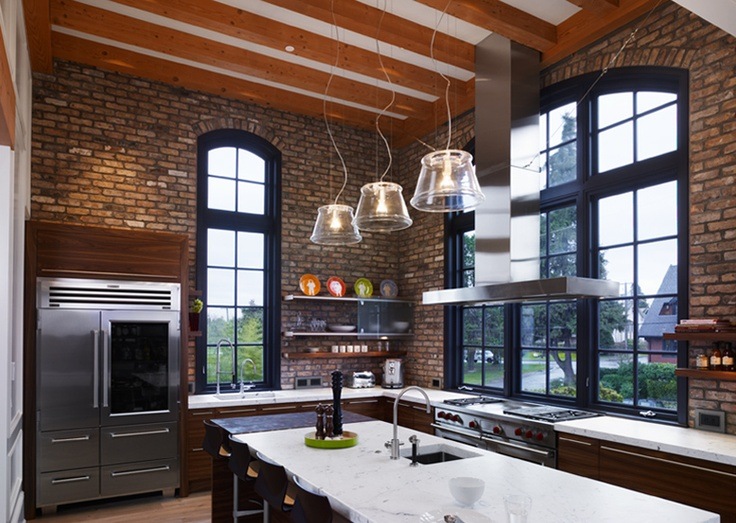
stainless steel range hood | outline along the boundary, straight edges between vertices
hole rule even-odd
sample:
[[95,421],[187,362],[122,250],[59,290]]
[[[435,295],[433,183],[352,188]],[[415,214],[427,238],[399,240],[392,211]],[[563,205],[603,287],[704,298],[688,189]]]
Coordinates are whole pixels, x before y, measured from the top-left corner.
[[614,297],[619,296],[619,284],[611,281],[574,277],[540,279],[539,270],[540,223],[539,212],[539,56],[537,52],[495,34],[490,36],[476,46],[475,158],[477,175],[486,199],[475,211],[476,250],[475,287],[429,291],[423,293],[423,304],[464,304],[490,302],[513,302],[571,298]]

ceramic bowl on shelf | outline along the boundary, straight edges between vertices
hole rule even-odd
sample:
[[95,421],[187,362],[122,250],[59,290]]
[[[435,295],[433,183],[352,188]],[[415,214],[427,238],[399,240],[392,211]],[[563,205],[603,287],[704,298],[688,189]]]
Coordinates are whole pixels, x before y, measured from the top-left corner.
[[328,329],[333,332],[347,333],[355,331],[356,327],[355,325],[332,324],[327,325]]
[[410,322],[400,321],[396,321],[392,323],[392,326],[395,332],[400,333],[404,333],[408,331],[410,326]]

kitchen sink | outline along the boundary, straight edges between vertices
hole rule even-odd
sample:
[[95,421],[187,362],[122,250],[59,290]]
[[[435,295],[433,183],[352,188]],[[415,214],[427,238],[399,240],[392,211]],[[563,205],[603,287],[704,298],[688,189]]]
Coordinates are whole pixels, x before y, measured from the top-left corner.
[[260,399],[271,398],[275,397],[275,393],[272,391],[253,391],[251,392],[244,392],[243,394],[235,393],[226,394],[214,395],[214,398],[223,401],[233,401],[247,399]]
[[[428,465],[442,463],[480,456],[480,454],[453,446],[441,444],[419,446],[417,453],[417,457],[416,461],[421,464]],[[401,450],[400,455],[404,458],[411,460],[412,456],[412,450],[410,446]]]

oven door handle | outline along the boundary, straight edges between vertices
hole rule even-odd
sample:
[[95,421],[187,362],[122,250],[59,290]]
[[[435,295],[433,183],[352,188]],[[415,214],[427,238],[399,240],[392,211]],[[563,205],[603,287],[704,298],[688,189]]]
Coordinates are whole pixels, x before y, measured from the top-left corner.
[[501,440],[494,439],[481,436],[481,439],[486,442],[489,442],[499,444],[499,445],[513,448],[524,451],[533,453],[538,454],[545,457],[553,457],[554,453],[551,451],[545,451],[539,450],[525,446],[512,443]]
[[483,439],[481,435],[477,433],[467,431],[434,423],[432,423],[431,426],[436,429],[438,429],[452,433],[481,440]]

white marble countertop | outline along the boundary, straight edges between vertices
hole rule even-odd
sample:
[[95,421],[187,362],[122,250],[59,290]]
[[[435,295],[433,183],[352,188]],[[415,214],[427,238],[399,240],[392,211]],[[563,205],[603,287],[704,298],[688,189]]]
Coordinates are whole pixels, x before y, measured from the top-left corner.
[[[718,522],[719,515],[501,455],[467,447],[461,444],[419,433],[420,447],[437,444],[469,450],[480,456],[444,463],[411,467],[408,459],[390,460],[383,443],[391,437],[392,425],[379,421],[345,424],[345,429],[358,433],[359,441],[356,447],[334,450],[315,449],[304,445],[304,436],[309,430],[304,428],[236,436],[272,460],[284,465],[290,473],[296,475],[329,497],[335,510],[357,523],[417,523],[442,522],[441,515],[455,513],[460,515],[466,523],[506,522],[503,499],[506,494],[524,493],[533,499],[528,523],[547,523],[664,522],[671,523]],[[472,510],[458,506],[449,492],[447,480],[457,476],[474,476],[485,480],[485,493]],[[406,442],[413,431],[399,427],[399,438]]]
[[579,435],[654,450],[736,466],[736,436],[674,426],[606,416],[572,421],[555,423],[555,428],[557,432]]
[[[321,388],[310,388],[257,393],[253,392],[246,393],[246,398],[240,398],[239,394],[228,393],[221,395],[224,399],[218,399],[214,394],[198,395],[189,395],[188,400],[188,409],[196,409],[282,403],[312,401],[324,401],[332,399],[332,389],[327,387]],[[357,389],[342,388],[341,399],[354,399],[386,396],[393,399],[397,397],[402,389],[386,389],[379,387]],[[432,403],[438,403],[446,399],[463,397],[468,395],[434,389],[424,388]],[[410,389],[402,398],[409,401],[420,402],[424,401],[420,393]]]

